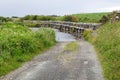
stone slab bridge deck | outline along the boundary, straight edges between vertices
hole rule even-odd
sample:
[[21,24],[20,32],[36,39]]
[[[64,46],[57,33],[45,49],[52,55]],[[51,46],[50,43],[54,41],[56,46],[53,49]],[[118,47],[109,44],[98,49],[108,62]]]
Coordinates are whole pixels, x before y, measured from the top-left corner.
[[101,25],[101,23],[80,23],[72,22],[58,21],[26,21],[24,22],[37,23],[37,26],[35,27],[48,27],[58,29],[62,32],[69,33],[73,35],[78,38],[81,38],[83,34],[84,31],[87,30],[94,30],[98,29]]

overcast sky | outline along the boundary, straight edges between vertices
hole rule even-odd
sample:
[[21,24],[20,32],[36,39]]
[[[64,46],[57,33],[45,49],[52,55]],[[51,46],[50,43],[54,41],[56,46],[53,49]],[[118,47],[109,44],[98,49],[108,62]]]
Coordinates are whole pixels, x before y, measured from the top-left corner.
[[83,13],[90,12],[88,13],[97,12],[102,12],[106,11],[106,12],[115,10],[119,10],[120,8],[120,0],[0,0],[0,16],[23,16],[29,14],[31,14],[36,15],[34,14],[41,15],[64,15],[68,14]]

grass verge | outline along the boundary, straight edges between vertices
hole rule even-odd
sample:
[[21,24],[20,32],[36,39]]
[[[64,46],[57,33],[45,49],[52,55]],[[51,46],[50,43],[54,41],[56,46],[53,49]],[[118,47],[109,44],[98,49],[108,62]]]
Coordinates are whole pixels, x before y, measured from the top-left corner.
[[[100,27],[102,28],[100,28],[98,29],[97,34],[97,35],[90,38],[89,36],[89,41],[92,41],[93,45],[95,46],[96,50],[98,53],[99,58],[101,62],[102,66],[105,79],[106,80],[120,80],[120,22],[117,22],[112,24],[108,23],[104,25]],[[92,39],[93,38],[95,39]]]
[[55,33],[52,29],[46,28],[48,29],[43,28],[39,29],[40,30],[34,32],[27,28],[27,27],[20,25],[12,23],[6,23],[0,27],[0,76],[2,76],[19,67],[25,62],[30,60],[31,59],[40,52],[41,52],[50,47],[54,45],[55,43]]

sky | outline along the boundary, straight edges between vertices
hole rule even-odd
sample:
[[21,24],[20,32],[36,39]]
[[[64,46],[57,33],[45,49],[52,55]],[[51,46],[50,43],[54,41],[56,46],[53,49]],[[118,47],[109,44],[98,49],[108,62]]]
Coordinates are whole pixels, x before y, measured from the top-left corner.
[[8,17],[13,16],[24,16],[29,14],[30,15],[66,15],[71,14],[84,13],[88,13],[105,12],[109,12],[115,10],[120,10],[120,0],[0,0],[0,16],[4,16]]

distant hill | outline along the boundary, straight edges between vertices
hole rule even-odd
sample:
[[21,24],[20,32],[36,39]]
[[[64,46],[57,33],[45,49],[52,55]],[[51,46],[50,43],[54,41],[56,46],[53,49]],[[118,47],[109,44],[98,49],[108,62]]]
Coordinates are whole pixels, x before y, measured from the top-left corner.
[[73,14],[73,16],[77,16],[75,17],[79,18],[79,22],[99,22],[99,20],[103,17],[101,16],[105,16],[109,14],[109,12],[105,12],[101,13],[87,13],[77,14]]

